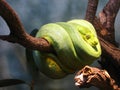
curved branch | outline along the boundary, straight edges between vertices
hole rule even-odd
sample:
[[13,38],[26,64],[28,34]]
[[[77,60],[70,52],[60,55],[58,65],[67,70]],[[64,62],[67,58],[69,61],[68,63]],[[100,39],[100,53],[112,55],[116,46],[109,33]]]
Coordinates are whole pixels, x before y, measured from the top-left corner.
[[25,47],[30,49],[34,49],[47,52],[51,52],[52,50],[52,48],[49,42],[42,38],[35,38],[26,33],[24,28],[18,16],[13,9],[9,6],[5,0],[0,0],[0,16],[2,16],[2,17],[6,22],[10,29],[10,35],[6,36],[0,36],[0,39],[9,41],[10,42],[18,43]]

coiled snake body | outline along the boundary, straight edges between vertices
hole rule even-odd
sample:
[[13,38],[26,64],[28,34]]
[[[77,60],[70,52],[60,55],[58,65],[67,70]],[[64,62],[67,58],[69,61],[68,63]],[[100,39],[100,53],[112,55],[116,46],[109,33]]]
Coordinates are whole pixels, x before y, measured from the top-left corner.
[[99,42],[97,38],[96,32],[92,24],[85,20],[73,20],[66,22],[62,22],[50,23],[42,26],[38,32],[37,31],[36,37],[46,39],[53,47],[55,52],[53,53],[45,53],[38,51],[37,50],[33,51],[33,58],[37,66],[40,70],[42,72],[47,76],[55,79],[62,78],[69,74],[73,73],[77,70],[80,69],[87,64],[88,65],[89,65],[101,55],[101,50]]

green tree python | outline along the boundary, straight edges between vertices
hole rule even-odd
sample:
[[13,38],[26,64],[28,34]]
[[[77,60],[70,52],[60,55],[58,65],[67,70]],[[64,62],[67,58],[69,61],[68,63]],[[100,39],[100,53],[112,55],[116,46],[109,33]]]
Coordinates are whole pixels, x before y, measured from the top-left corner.
[[[50,78],[57,79],[62,78],[69,74],[71,74],[75,72],[80,69],[86,65],[89,65],[93,63],[93,61],[100,57],[101,53],[101,49],[100,44],[98,40],[96,32],[92,24],[85,20],[79,20],[75,19],[67,22],[63,22],[49,23],[42,26],[38,31],[35,36],[35,37],[39,38],[43,38],[47,40],[53,47],[54,51],[54,53],[48,53],[42,52],[35,50],[28,52],[29,53],[27,57],[32,57],[32,59],[41,72]],[[28,56],[31,55],[33,56]]]

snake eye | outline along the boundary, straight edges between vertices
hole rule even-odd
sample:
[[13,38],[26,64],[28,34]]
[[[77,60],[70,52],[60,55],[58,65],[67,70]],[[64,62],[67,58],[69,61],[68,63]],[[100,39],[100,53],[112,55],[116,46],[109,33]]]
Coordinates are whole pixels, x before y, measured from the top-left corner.
[[83,35],[84,40],[88,43],[93,47],[97,45],[98,43],[98,41],[94,35],[90,34],[87,34]]
[[90,39],[92,37],[90,35],[86,35],[86,39]]

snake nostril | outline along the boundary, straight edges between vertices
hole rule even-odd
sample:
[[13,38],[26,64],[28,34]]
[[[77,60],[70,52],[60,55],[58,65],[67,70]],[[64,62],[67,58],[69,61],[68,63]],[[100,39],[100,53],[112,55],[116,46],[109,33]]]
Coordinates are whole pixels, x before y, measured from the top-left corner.
[[97,45],[99,43],[96,41],[94,41],[94,45]]

